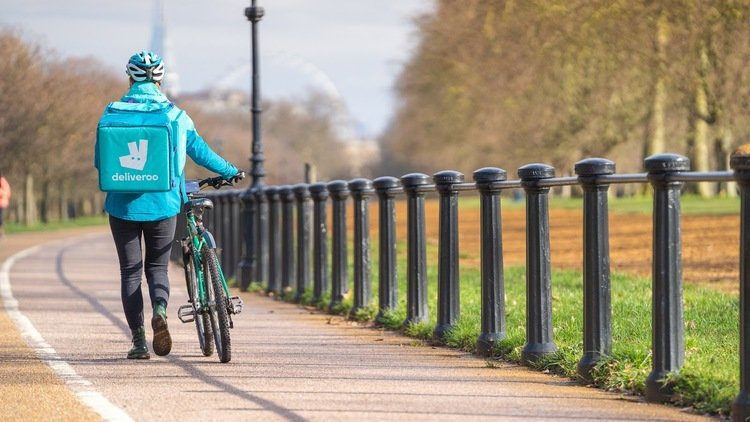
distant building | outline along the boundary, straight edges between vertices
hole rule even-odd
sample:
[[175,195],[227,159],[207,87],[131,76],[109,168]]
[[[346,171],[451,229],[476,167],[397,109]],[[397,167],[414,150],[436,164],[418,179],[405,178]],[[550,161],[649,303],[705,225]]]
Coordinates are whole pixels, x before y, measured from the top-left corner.
[[176,61],[174,56],[170,38],[169,38],[165,20],[165,11],[164,0],[155,0],[154,5],[154,22],[150,50],[161,56],[164,60],[166,73],[161,85],[164,92],[171,97],[177,97],[180,93],[179,76],[176,70]]
[[250,113],[250,103],[248,93],[241,90],[215,89],[210,89],[192,93],[185,93],[179,98],[183,101],[188,101],[194,104],[204,111],[214,113],[226,112],[241,113]]

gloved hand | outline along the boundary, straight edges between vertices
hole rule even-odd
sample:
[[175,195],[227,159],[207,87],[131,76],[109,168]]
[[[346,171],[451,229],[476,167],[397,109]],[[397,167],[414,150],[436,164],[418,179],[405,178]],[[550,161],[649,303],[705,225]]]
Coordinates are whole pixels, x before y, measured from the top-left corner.
[[231,183],[237,183],[243,179],[245,178],[246,174],[244,171],[241,170],[230,179]]

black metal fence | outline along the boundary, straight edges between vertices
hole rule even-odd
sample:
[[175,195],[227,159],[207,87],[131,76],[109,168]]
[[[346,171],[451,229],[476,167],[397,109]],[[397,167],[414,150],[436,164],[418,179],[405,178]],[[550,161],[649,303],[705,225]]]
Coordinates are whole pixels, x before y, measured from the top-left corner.
[[[646,398],[651,401],[669,401],[672,392],[664,379],[682,367],[684,358],[680,205],[680,192],[685,183],[704,181],[722,182],[737,181],[741,197],[740,269],[740,391],[733,406],[733,418],[740,421],[750,416],[750,274],[746,265],[750,260],[750,196],[750,155],[734,155],[731,162],[732,172],[690,172],[688,158],[674,154],[658,154],[645,159],[646,173],[616,174],[614,162],[596,157],[575,163],[575,177],[555,177],[554,168],[543,164],[529,164],[518,169],[516,180],[508,180],[505,169],[483,168],[473,172],[473,182],[466,182],[462,173],[442,170],[431,177],[416,172],[398,178],[388,177],[262,188],[248,202],[270,215],[252,214],[269,224],[253,238],[256,264],[252,280],[264,282],[268,291],[279,295],[286,289],[292,289],[298,302],[303,292],[312,287],[313,300],[317,302],[330,290],[330,307],[340,304],[348,285],[347,201],[351,197],[353,205],[353,312],[371,304],[369,200],[376,195],[379,207],[378,318],[397,305],[395,199],[405,195],[407,203],[407,265],[406,324],[414,324],[428,319],[425,217],[425,195],[436,191],[439,196],[438,288],[436,338],[441,339],[457,320],[460,310],[458,263],[458,197],[462,191],[476,191],[480,196],[481,230],[481,333],[476,342],[478,354],[488,355],[505,334],[504,286],[501,208],[501,192],[510,189],[524,189],[526,200],[526,343],[521,353],[524,360],[531,363],[557,350],[553,336],[549,226],[549,192],[552,187],[578,185],[583,190],[583,256],[584,300],[583,349],[577,372],[588,381],[597,362],[612,351],[608,216],[608,191],[611,184],[650,183],[653,193],[652,346],[653,366],[646,382]],[[206,218],[222,249],[222,265],[228,276],[237,275],[243,244],[239,219],[240,191],[208,193],[217,207]],[[332,216],[331,265],[329,270],[327,208],[330,199]]]

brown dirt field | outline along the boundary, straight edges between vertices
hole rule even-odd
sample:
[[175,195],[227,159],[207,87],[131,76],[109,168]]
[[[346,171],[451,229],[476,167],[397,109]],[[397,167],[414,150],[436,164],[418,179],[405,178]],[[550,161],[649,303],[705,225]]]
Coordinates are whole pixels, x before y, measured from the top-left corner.
[[[739,215],[702,216],[688,215],[682,217],[681,227],[682,239],[683,280],[687,283],[695,283],[734,293],[739,291]],[[646,277],[651,277],[652,245],[652,221],[650,215],[636,214],[610,214],[610,251],[611,271]],[[550,213],[551,261],[553,268],[561,269],[582,270],[582,210],[552,209]],[[505,266],[521,265],[525,264],[525,211],[521,209],[504,210],[502,214],[503,256]],[[462,267],[480,267],[480,209],[462,209],[459,214],[459,245]],[[438,200],[426,200],[425,212],[427,240],[429,245],[438,245]],[[397,238],[406,239],[406,201],[398,201],[396,205],[397,223]],[[370,218],[374,237],[377,232],[377,201],[373,201],[373,211]]]

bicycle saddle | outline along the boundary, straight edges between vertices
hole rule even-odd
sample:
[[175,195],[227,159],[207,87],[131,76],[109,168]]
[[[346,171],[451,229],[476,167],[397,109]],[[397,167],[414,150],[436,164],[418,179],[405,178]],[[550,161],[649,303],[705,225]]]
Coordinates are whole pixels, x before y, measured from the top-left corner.
[[213,204],[211,200],[207,198],[203,197],[201,198],[197,198],[189,200],[185,205],[191,208],[200,208],[211,209],[213,208]]

